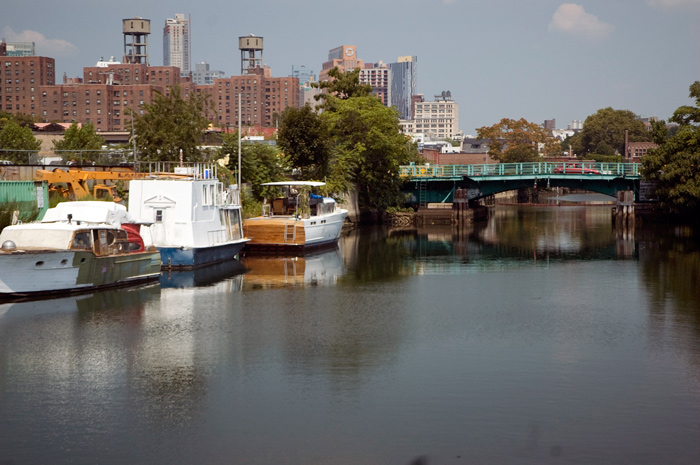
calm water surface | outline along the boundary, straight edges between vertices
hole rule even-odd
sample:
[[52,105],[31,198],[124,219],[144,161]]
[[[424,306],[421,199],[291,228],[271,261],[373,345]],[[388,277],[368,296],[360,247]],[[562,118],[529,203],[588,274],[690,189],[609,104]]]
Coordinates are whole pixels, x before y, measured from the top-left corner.
[[197,273],[166,274],[159,286],[61,299],[0,306],[0,465],[57,463],[288,464],[700,464],[700,249],[692,231],[681,229],[614,232],[608,207],[498,208],[488,222],[471,229],[362,230],[343,238],[338,249],[302,258],[250,258]]

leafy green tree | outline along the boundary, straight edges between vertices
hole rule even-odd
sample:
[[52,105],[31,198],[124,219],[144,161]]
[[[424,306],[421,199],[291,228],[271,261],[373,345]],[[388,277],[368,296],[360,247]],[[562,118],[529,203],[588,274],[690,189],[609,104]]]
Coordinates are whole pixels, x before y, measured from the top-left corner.
[[34,137],[29,127],[21,127],[16,121],[12,120],[6,122],[0,131],[0,158],[16,163],[29,163],[30,153],[38,151],[41,147],[41,141]]
[[307,104],[300,109],[289,107],[282,113],[281,124],[278,133],[278,145],[288,158],[292,166],[302,169],[300,179],[313,180],[325,179],[329,174],[331,149],[328,127],[325,120]]
[[198,148],[204,131],[209,125],[209,120],[203,115],[210,103],[204,94],[192,94],[185,100],[181,95],[181,90],[179,86],[170,87],[169,95],[156,94],[153,103],[144,105],[145,114],[139,115],[133,112],[136,142],[137,147],[140,153],[139,159],[150,161],[178,161],[182,149],[184,161],[199,161],[202,156]]
[[672,212],[695,215],[700,215],[700,83],[697,81],[690,86],[690,97],[695,99],[697,106],[681,106],[675,111],[671,120],[679,125],[678,130],[664,140],[660,137],[655,137],[655,141],[662,142],[659,147],[648,152],[647,156],[642,159],[642,173],[645,179],[657,181],[657,187],[656,192],[663,206]]
[[330,187],[337,192],[345,192],[349,184],[354,184],[357,190],[360,207],[383,210],[388,207],[402,205],[404,200],[400,190],[403,183],[398,174],[399,166],[418,161],[419,157],[415,145],[400,131],[398,110],[385,107],[377,97],[370,95],[334,100],[332,109],[322,113],[322,117],[326,120],[331,134],[332,154],[332,167],[329,179]]
[[333,79],[317,83],[312,83],[312,86],[320,89],[324,92],[313,97],[318,101],[323,101],[321,105],[326,110],[330,109],[335,101],[340,100],[344,100],[355,97],[363,97],[371,95],[373,88],[368,84],[360,84],[359,79],[360,68],[351,71],[345,72],[340,71],[336,66],[328,71],[328,76]]
[[25,127],[30,125],[39,119],[28,114],[20,113],[14,114],[4,111],[0,111],[0,130],[8,121],[13,121],[20,125],[21,127]]
[[54,151],[60,152],[64,161],[69,161],[72,159],[79,159],[83,161],[97,161],[100,154],[100,150],[105,143],[105,139],[97,133],[93,124],[90,122],[79,127],[75,121],[64,133],[64,138],[53,142]]
[[376,96],[371,95],[372,87],[359,82],[359,70],[343,73],[336,68],[329,72],[332,80],[316,85],[326,92],[318,98],[323,102],[317,107],[323,110],[319,115],[309,106],[298,110],[289,109],[283,114],[278,140],[291,166],[300,170],[304,179],[312,179],[326,181],[326,195],[343,194],[353,189],[357,191],[360,208],[384,210],[388,207],[403,205],[404,199],[400,189],[403,183],[398,174],[398,166],[420,160],[416,146],[400,130],[398,113],[395,108],[386,108]]
[[543,147],[544,156],[555,156],[561,153],[561,143],[540,125],[529,122],[523,118],[516,120],[504,118],[493,126],[482,127],[477,130],[477,137],[481,139],[487,139],[491,140],[490,144],[489,155],[493,158],[503,163],[528,162],[536,161],[539,157],[539,147]]
[[582,130],[570,138],[570,142],[573,152],[577,155],[583,157],[589,154],[594,153],[605,155],[624,154],[625,136],[625,131],[628,131],[629,142],[643,142],[652,140],[652,135],[641,120],[632,112],[628,110],[616,110],[609,107],[599,110],[593,115],[587,116]]
[[[290,169],[286,159],[276,147],[268,144],[244,141],[241,145],[241,182],[251,184],[254,197],[261,200],[271,189],[260,186],[262,183],[285,180],[284,174]],[[228,157],[227,167],[234,173],[238,173],[238,132],[226,134],[219,154],[223,158]]]

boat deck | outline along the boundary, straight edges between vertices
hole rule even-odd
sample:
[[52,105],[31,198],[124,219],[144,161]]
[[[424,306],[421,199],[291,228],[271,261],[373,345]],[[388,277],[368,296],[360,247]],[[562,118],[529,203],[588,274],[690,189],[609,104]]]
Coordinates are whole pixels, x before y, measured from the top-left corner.
[[304,247],[306,240],[305,233],[304,222],[291,216],[274,216],[272,217],[261,217],[246,219],[243,224],[244,232],[244,236],[252,239],[246,244],[246,248],[255,248],[263,246],[268,247],[280,247],[291,246]]

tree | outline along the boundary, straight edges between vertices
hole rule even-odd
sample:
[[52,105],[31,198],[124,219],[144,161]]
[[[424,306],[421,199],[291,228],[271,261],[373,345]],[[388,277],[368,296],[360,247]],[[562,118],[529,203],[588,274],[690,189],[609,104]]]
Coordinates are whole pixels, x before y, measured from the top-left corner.
[[[289,168],[286,158],[272,145],[245,141],[241,145],[241,182],[252,184],[254,198],[262,199],[270,189],[262,187],[262,183],[284,180],[284,174]],[[219,154],[222,158],[228,157],[227,167],[234,173],[238,173],[238,132],[225,135]]]
[[166,95],[157,93],[152,104],[144,104],[145,115],[137,115],[131,108],[129,112],[133,115],[134,121],[136,144],[140,152],[140,158],[144,160],[157,161],[179,160],[181,150],[185,161],[197,161],[202,157],[198,148],[204,131],[209,127],[209,120],[203,114],[210,105],[205,94],[192,94],[186,99],[181,98],[181,90],[179,86],[169,88],[170,92]]
[[278,144],[293,166],[301,169],[301,179],[314,180],[323,179],[328,176],[330,167],[330,143],[329,132],[325,120],[318,115],[308,103],[300,109],[289,107],[282,113],[281,124],[278,133]]
[[671,121],[679,124],[678,130],[664,140],[660,137],[654,138],[662,144],[657,148],[648,152],[647,156],[642,159],[642,173],[645,179],[652,180],[657,182],[656,192],[662,205],[673,212],[695,215],[700,214],[700,126],[700,82],[697,81],[690,86],[690,97],[695,99],[697,106],[681,106],[675,111]]
[[478,138],[491,140],[490,144],[489,155],[493,158],[503,163],[526,162],[536,161],[539,156],[539,149],[542,145],[544,156],[557,156],[561,151],[561,146],[558,140],[541,126],[527,121],[523,118],[516,120],[503,118],[500,122],[492,126],[478,128],[477,133]]
[[317,86],[326,91],[319,99],[324,101],[317,107],[323,110],[319,115],[309,106],[299,110],[287,109],[283,115],[279,135],[279,142],[292,167],[300,169],[303,178],[326,181],[326,195],[342,194],[354,189],[358,192],[359,207],[382,210],[390,206],[402,206],[405,200],[400,190],[403,181],[398,174],[399,165],[419,161],[416,145],[400,131],[399,116],[396,108],[386,108],[377,97],[371,94],[371,86],[359,83],[359,70],[342,73],[335,68],[328,73],[334,80],[321,83]]
[[68,161],[75,158],[80,158],[81,161],[97,161],[99,157],[99,151],[106,140],[97,133],[92,123],[88,123],[80,126],[75,122],[64,132],[64,138],[53,142],[53,149],[60,152],[65,151],[65,153],[61,154],[64,161]]
[[618,154],[624,154],[625,142],[625,131],[628,131],[628,142],[643,142],[652,140],[652,135],[641,120],[632,112],[628,110],[616,110],[608,107],[599,110],[593,115],[587,116],[582,131],[571,137],[570,142],[573,152],[581,157],[591,154],[611,155]]
[[29,127],[22,127],[13,120],[6,122],[0,131],[0,157],[14,163],[28,163],[31,152],[37,152],[41,147],[41,141],[34,137]]
[[383,210],[390,206],[398,206],[403,204],[404,200],[400,190],[403,182],[398,175],[398,166],[418,161],[419,157],[415,145],[400,131],[398,110],[385,107],[377,97],[370,95],[334,100],[332,110],[323,112],[321,116],[326,120],[330,131],[332,148],[332,157],[330,178],[332,187],[338,192],[344,192],[343,188],[352,183],[356,187],[360,207]]
[[312,83],[312,86],[321,89],[322,93],[313,97],[318,101],[324,100],[320,106],[325,109],[330,109],[335,101],[340,100],[345,100],[355,97],[363,97],[371,95],[373,89],[371,85],[367,84],[360,84],[359,79],[360,68],[346,72],[341,72],[337,66],[328,71],[328,75],[333,80],[316,83]]
[[39,119],[27,114],[22,113],[18,113],[14,114],[4,111],[0,111],[0,130],[8,121],[14,121],[22,127],[27,127]]

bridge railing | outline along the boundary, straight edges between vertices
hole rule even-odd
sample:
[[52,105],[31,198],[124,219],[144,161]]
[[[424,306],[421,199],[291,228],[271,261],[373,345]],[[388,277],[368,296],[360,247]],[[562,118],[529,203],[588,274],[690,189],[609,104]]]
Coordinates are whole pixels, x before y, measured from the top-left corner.
[[518,163],[479,164],[465,165],[403,165],[399,167],[399,176],[414,178],[432,178],[474,176],[527,176],[568,174],[577,175],[585,174],[590,175],[639,176],[640,163],[603,163],[578,161],[576,162],[540,162]]

